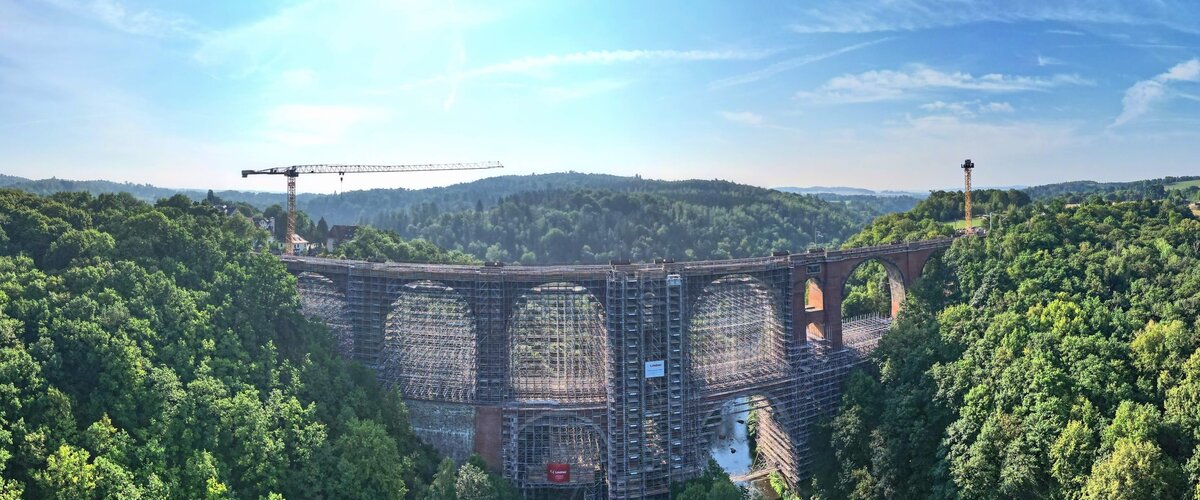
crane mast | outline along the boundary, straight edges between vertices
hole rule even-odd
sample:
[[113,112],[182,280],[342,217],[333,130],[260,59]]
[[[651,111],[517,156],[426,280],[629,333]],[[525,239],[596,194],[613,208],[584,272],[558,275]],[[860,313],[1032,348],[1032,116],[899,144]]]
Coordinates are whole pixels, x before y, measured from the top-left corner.
[[287,181],[287,231],[285,236],[284,249],[285,254],[292,254],[294,250],[293,243],[296,227],[296,180],[300,174],[338,174],[342,176],[348,173],[366,173],[474,170],[502,168],[502,164],[496,160],[492,162],[458,163],[430,164],[389,165],[337,164],[317,164],[297,165],[257,170],[241,170],[243,179],[251,175],[284,175]]
[[965,221],[964,230],[966,234],[973,234],[974,232],[972,221],[972,211],[971,182],[972,172],[974,165],[970,159],[966,159],[961,167],[964,172],[964,178],[965,188],[964,192],[965,202]]

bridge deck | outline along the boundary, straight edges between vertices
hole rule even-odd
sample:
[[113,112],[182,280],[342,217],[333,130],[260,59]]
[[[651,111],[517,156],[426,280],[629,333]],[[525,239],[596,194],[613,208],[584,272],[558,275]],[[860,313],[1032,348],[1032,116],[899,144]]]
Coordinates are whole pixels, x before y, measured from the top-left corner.
[[436,273],[441,276],[461,275],[463,279],[475,278],[481,274],[501,273],[507,276],[527,276],[534,279],[541,279],[547,276],[573,277],[577,279],[604,279],[609,271],[618,269],[629,272],[666,272],[687,275],[720,272],[750,272],[756,270],[768,269],[865,257],[874,257],[935,248],[948,248],[955,238],[940,238],[915,242],[836,250],[816,250],[779,256],[736,259],[654,263],[614,264],[485,266],[481,265],[407,263],[388,262],[384,263],[339,259],[285,255],[279,257],[286,263],[301,264],[312,269],[322,268],[345,271],[349,269],[378,272],[404,274]]

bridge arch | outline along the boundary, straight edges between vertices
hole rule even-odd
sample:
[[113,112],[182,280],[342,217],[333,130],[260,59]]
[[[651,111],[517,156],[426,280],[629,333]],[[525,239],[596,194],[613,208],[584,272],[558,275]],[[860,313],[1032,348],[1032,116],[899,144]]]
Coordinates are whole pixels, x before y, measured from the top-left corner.
[[556,282],[532,287],[517,298],[508,328],[509,356],[509,387],[516,400],[552,400],[560,402],[602,402],[606,399],[607,331],[604,308],[596,297],[578,283]]
[[944,258],[949,248],[941,248],[932,250],[928,253],[920,263],[919,271],[916,276],[913,276],[914,279],[923,278],[929,275],[929,273],[945,266],[945,262]]
[[[607,437],[601,426],[591,419],[581,415],[565,412],[548,411],[530,418],[520,425],[516,432],[515,456],[509,456],[513,471],[512,478],[523,487],[546,490],[579,489],[599,489],[605,480]],[[553,467],[560,472],[565,465],[566,477],[551,477]]]
[[725,396],[719,401],[709,403],[702,415],[700,439],[701,464],[711,457],[736,480],[763,477],[772,470],[786,469],[794,464],[796,448],[790,434],[787,430],[790,426],[790,407],[771,390],[757,388],[744,390]]
[[302,272],[297,277],[297,290],[300,301],[302,315],[309,319],[319,321],[325,324],[333,335],[338,351],[343,356],[350,357],[354,350],[354,339],[351,309],[344,293],[329,277],[313,272]]
[[423,280],[408,283],[399,287],[385,322],[380,371],[380,377],[388,383],[395,384],[406,398],[455,402],[470,402],[475,400],[477,363],[476,348],[476,323],[467,302],[459,291],[441,282]]
[[[863,259],[852,266],[841,284],[841,315],[844,320],[868,314],[875,314],[893,318],[899,314],[907,293],[906,286],[910,283],[900,266],[884,256]],[[850,288],[864,285],[869,293],[886,293],[886,303],[872,303],[868,300],[873,298],[861,293],[857,295],[852,294]]]
[[733,274],[720,277],[706,284],[693,305],[688,324],[688,348],[690,372],[697,387],[713,390],[761,382],[786,371],[788,361],[784,344],[785,331],[783,317],[775,291],[760,279],[746,274]]

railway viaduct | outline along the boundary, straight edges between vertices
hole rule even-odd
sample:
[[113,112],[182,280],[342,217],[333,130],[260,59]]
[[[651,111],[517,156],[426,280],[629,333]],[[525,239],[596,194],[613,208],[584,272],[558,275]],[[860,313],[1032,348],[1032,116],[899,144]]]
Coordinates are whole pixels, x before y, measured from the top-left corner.
[[297,280],[303,314],[328,324],[342,352],[374,369],[382,382],[398,388],[408,405],[415,432],[458,461],[475,452],[519,486],[529,498],[621,498],[666,497],[670,484],[702,474],[721,428],[721,414],[733,405],[758,411],[756,472],[778,471],[793,484],[809,475],[808,438],[814,425],[837,410],[840,382],[890,326],[891,316],[841,317],[846,279],[862,263],[876,260],[887,270],[894,316],[932,255],[951,246],[951,238],[883,246],[721,261],[565,266],[479,266],[379,263],[285,256],[282,261]]

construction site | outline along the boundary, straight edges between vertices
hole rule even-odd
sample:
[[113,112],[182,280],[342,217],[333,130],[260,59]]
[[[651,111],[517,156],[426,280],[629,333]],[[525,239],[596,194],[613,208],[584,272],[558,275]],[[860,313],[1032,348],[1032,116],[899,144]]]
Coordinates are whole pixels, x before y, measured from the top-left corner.
[[[444,454],[462,461],[475,452],[532,498],[666,498],[672,484],[703,474],[716,445],[729,437],[728,416],[754,414],[756,444],[749,469],[739,472],[734,480],[751,481],[775,472],[794,485],[810,475],[809,437],[815,425],[836,412],[842,379],[873,349],[902,305],[904,293],[921,274],[930,256],[950,246],[950,238],[897,245],[722,261],[565,266],[439,265],[381,263],[284,256],[283,261],[297,279],[304,315],[327,323],[342,353],[375,369],[381,382],[398,389],[408,403],[413,430]],[[843,318],[841,304],[847,278],[864,262],[881,262],[890,282],[892,314]]]

